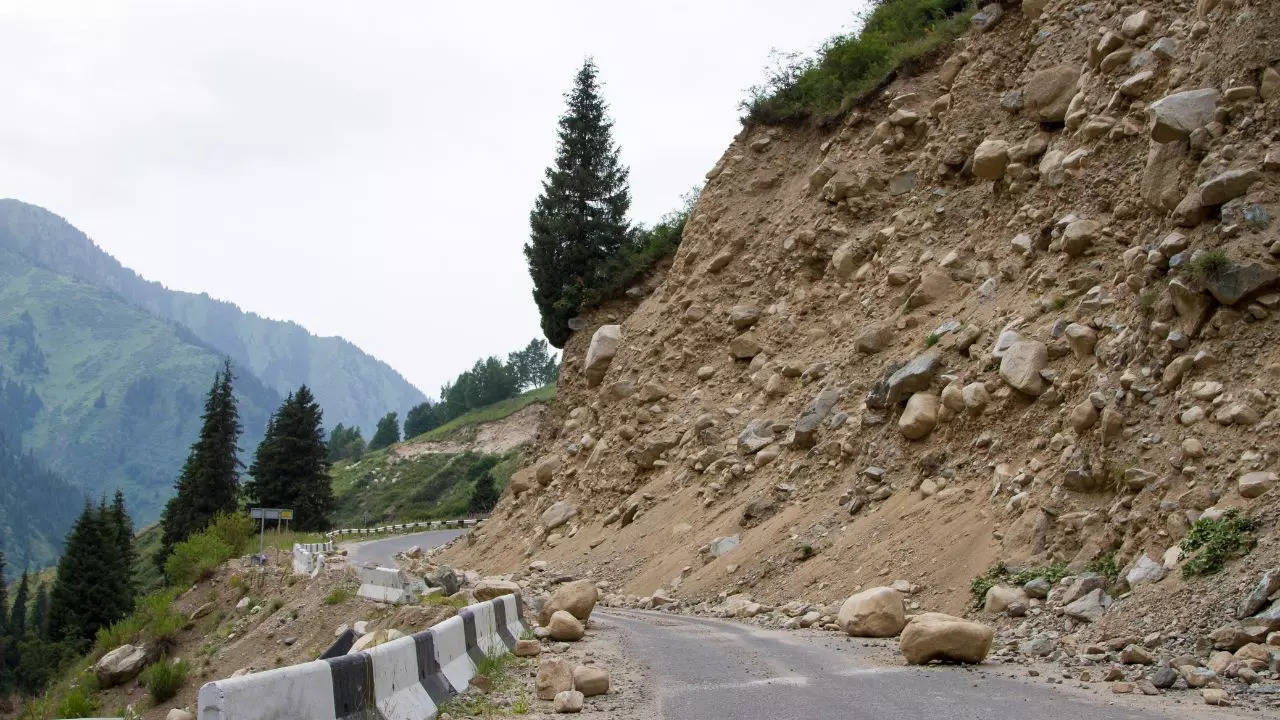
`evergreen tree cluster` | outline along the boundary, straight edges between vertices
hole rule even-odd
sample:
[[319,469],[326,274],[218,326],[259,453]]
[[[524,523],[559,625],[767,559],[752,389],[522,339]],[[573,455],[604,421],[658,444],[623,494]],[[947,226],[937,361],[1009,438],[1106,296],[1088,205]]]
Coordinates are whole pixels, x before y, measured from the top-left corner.
[[339,422],[332,430],[328,442],[328,458],[332,463],[341,460],[352,460],[359,459],[364,453],[366,449],[366,444],[359,427],[348,427]]
[[303,385],[295,393],[291,393],[270,419],[264,438],[259,445],[249,472],[252,478],[244,487],[246,499],[255,506],[294,509],[293,528],[304,531],[328,531],[334,500],[329,473],[329,451],[323,434],[321,409],[307,386]]
[[128,615],[134,607],[136,589],[133,524],[124,504],[124,496],[118,490],[112,503],[85,504],[67,539],[51,590],[46,581],[35,585],[34,577],[24,570],[14,594],[13,603],[6,614],[6,580],[4,556],[0,552],[0,693],[19,691],[28,695],[38,694],[69,660],[84,652],[99,630]]
[[377,450],[385,448],[400,441],[400,431],[398,415],[395,411],[388,413],[378,421],[375,432],[368,445],[368,450]]
[[628,245],[632,232],[626,217],[630,204],[627,168],[620,163],[620,153],[611,136],[612,125],[598,82],[598,70],[593,60],[587,59],[577,73],[572,89],[566,94],[567,111],[559,120],[558,147],[554,165],[546,169],[542,190],[530,215],[530,239],[523,248],[534,285],[533,295],[540,312],[543,332],[553,346],[562,348],[570,335],[569,319],[577,315],[584,300],[609,282],[606,265]]
[[558,372],[558,356],[549,349],[545,340],[535,338],[524,347],[508,354],[505,361],[495,356],[477,360],[473,366],[442,387],[439,402],[425,402],[410,409],[404,424],[404,435],[406,439],[418,436],[470,411],[517,396],[522,392],[554,382]]

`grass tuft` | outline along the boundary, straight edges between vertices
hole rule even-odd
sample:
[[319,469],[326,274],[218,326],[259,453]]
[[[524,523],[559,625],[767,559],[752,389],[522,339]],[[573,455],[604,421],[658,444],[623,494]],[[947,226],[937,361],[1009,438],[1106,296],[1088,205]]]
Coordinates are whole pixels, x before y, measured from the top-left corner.
[[141,682],[154,702],[158,704],[170,699],[178,692],[185,683],[190,670],[189,664],[184,660],[180,659],[171,661],[163,657],[160,661],[154,663],[144,670]]
[[324,598],[322,602],[326,605],[337,605],[347,601],[354,596],[354,592],[349,587],[343,586],[332,589]]
[[1206,251],[1197,255],[1189,264],[1189,269],[1194,276],[1201,280],[1219,280],[1229,272],[1233,264],[1225,250],[1219,248]]
[[1060,562],[1041,567],[1025,568],[1015,573],[1002,563],[998,563],[971,581],[970,591],[975,607],[981,607],[990,588],[996,585],[1005,584],[1020,587],[1035,579],[1044,579],[1051,585],[1055,585],[1070,572],[1065,564]]

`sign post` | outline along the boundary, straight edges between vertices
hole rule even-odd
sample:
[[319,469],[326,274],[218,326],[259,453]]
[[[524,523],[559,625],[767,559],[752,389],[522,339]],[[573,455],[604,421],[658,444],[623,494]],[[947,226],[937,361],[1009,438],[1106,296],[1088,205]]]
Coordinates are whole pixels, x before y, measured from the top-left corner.
[[288,521],[293,518],[293,509],[266,508],[250,508],[250,517],[256,519],[260,519],[260,540],[258,557],[260,562],[265,562],[264,546],[265,522],[267,519]]

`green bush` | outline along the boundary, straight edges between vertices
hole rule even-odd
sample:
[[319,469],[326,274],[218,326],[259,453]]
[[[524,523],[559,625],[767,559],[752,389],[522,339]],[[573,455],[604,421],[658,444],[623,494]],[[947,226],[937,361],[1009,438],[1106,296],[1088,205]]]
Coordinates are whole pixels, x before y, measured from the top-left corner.
[[1251,532],[1256,526],[1249,518],[1241,516],[1237,510],[1233,509],[1225,512],[1220,518],[1213,520],[1203,518],[1197,521],[1180,544],[1181,551],[1192,557],[1183,565],[1182,572],[1185,577],[1212,574],[1221,570],[1228,558],[1246,554],[1252,549],[1254,541]]
[[171,554],[165,563],[165,574],[170,583],[180,586],[186,586],[210,577],[221,563],[233,555],[232,548],[210,531],[204,531],[191,536],[186,540],[175,545]]
[[793,124],[810,118],[826,123],[843,114],[857,100],[880,87],[898,73],[959,35],[968,23],[970,2],[966,0],[878,0],[870,12],[861,16],[863,24],[860,32],[838,35],[825,42],[815,58],[793,54],[780,57],[764,83],[750,89],[748,98],[742,103],[746,124]]
[[1053,586],[1069,573],[1065,563],[1053,563],[1048,566],[1025,568],[1015,573],[1002,563],[998,563],[971,581],[970,591],[975,607],[981,607],[990,588],[996,585],[1004,584],[1020,587],[1035,579],[1044,579]]
[[89,718],[97,716],[98,704],[90,689],[77,685],[70,688],[58,703],[56,714],[57,718]]
[[1087,563],[1086,567],[1086,571],[1096,573],[1107,578],[1109,583],[1115,583],[1119,576],[1120,569],[1116,562],[1116,551],[1112,550]]
[[353,593],[351,589],[347,587],[337,587],[324,597],[323,602],[326,605],[335,605],[343,603],[353,597]]
[[237,556],[245,552],[246,548],[258,529],[257,524],[247,514],[239,513],[227,513],[216,516],[207,531],[211,533],[231,550],[228,558]]
[[141,600],[131,615],[97,632],[92,657],[98,657],[117,647],[143,639],[164,648],[172,646],[178,633],[185,627],[187,621],[184,615],[174,610],[173,603],[178,593],[177,589],[170,589],[149,595]]
[[141,683],[156,704],[161,703],[173,697],[184,684],[190,669],[189,664],[184,660],[169,661],[166,657],[144,669]]

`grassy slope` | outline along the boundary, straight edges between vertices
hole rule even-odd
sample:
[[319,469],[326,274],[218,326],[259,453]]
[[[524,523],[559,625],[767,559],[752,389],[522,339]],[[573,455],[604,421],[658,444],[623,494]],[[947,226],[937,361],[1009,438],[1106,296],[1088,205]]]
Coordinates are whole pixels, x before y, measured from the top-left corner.
[[[476,477],[485,472],[491,473],[496,488],[501,491],[518,466],[518,450],[496,457],[478,453],[447,454],[443,453],[424,454],[408,460],[397,458],[390,448],[365,454],[359,461],[336,463],[332,471],[334,492],[338,502],[334,522],[337,527],[366,527],[385,523],[456,517],[466,514]],[[501,420],[532,404],[549,401],[556,391],[553,384],[524,393],[517,397],[475,410],[406,442],[435,441],[466,438],[480,425]]]
[[[172,482],[198,429],[204,394],[223,358],[182,331],[124,302],[117,296],[38,268],[6,251],[0,250],[0,328],[16,324],[25,310],[34,320],[38,345],[45,358],[47,371],[15,374],[13,378],[37,391],[43,406],[22,442],[66,479],[95,496],[123,488],[135,519],[142,524],[154,520],[171,490]],[[237,389],[245,432],[240,447],[255,447],[270,409],[279,401],[274,394],[243,374]],[[0,361],[7,369],[19,366],[7,347],[0,343]]]

